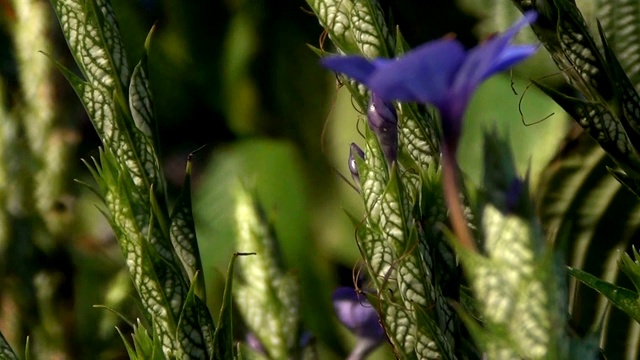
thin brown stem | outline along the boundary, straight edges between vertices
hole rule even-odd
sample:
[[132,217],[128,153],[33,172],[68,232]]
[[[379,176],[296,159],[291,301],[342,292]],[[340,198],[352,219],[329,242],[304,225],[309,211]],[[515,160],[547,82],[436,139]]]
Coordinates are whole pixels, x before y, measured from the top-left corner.
[[455,150],[451,149],[444,143],[443,150],[443,160],[442,164],[443,174],[443,187],[444,195],[449,211],[449,216],[452,228],[460,243],[464,247],[472,251],[477,252],[477,247],[468,226],[466,218],[464,215],[463,205],[460,199],[460,195],[458,179],[458,168],[455,156]]

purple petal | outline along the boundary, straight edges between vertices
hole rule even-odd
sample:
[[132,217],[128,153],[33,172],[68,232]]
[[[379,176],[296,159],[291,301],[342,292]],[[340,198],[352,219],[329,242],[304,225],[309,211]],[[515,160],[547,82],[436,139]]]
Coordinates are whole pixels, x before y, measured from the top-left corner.
[[376,310],[373,308],[364,295],[358,294],[353,288],[345,287],[340,287],[333,292],[333,301],[334,309],[339,320],[358,337],[369,338],[383,341],[385,337],[384,331],[379,321],[379,317]]
[[495,73],[504,70],[529,57],[533,55],[537,51],[538,47],[537,45],[510,45],[501,53],[499,58],[494,63],[489,71],[491,73]]
[[514,36],[525,26],[536,19],[537,13],[528,11],[524,16],[503,34],[485,42],[470,50],[467,57],[455,77],[451,91],[451,98],[456,100],[449,103],[445,111],[451,119],[461,118],[470,98],[479,85],[490,76],[509,67],[533,54],[538,47],[531,45],[508,45]]
[[397,60],[383,64],[373,73],[368,85],[372,91],[383,100],[389,102],[394,100],[407,101],[429,102],[437,106],[445,103],[454,77],[465,57],[465,49],[457,40],[441,39],[424,44],[408,52]]
[[372,75],[378,67],[377,62],[373,62],[361,56],[332,56],[321,59],[321,64],[327,68],[335,72],[342,73],[351,78],[367,86],[368,86],[369,80]]
[[246,343],[248,347],[257,352],[261,354],[266,354],[266,350],[263,345],[254,333],[250,332],[246,334]]

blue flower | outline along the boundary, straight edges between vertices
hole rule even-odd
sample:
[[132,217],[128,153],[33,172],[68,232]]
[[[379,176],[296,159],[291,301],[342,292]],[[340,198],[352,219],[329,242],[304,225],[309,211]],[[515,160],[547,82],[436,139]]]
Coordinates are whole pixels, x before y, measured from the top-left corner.
[[395,101],[430,103],[439,109],[443,122],[443,130],[444,140],[452,145],[452,149],[456,148],[461,129],[464,112],[472,95],[479,85],[491,75],[506,69],[532,55],[538,47],[533,45],[510,45],[511,40],[522,28],[536,19],[537,13],[528,11],[524,16],[503,34],[495,37],[467,51],[460,42],[454,39],[442,39],[429,42],[418,47],[395,59],[379,59],[370,60],[360,56],[333,56],[322,59],[322,64],[333,71],[345,74],[366,86],[384,102]]
[[358,293],[355,289],[348,287],[339,287],[334,292],[332,298],[335,312],[339,320],[357,336],[357,342],[348,359],[351,360],[363,359],[386,339],[385,332],[381,325],[377,310],[373,308],[364,295]]

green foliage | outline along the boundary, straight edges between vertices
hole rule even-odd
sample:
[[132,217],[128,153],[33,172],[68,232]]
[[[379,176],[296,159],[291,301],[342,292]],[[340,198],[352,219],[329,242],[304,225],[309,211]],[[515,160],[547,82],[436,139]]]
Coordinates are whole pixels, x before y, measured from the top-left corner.
[[218,331],[214,334],[214,324],[204,301],[200,259],[191,209],[189,184],[190,178],[190,158],[187,168],[186,185],[170,216],[166,202],[165,183],[157,156],[153,100],[149,89],[146,54],[130,75],[127,60],[111,5],[104,1],[52,1],[66,38],[83,78],[60,66],[61,70],[76,92],[88,113],[104,145],[97,160],[88,165],[98,184],[97,192],[105,204],[103,211],[114,230],[152,332],[151,337],[140,323],[134,328],[134,350],[127,345],[129,356],[143,358],[198,358],[207,359],[212,357],[231,358],[230,321],[230,306],[225,302]]
[[234,197],[236,201],[234,215],[236,222],[236,246],[243,251],[255,252],[255,256],[245,259],[239,268],[238,282],[234,288],[236,303],[250,332],[257,338],[264,348],[267,356],[274,359],[287,358],[297,358],[302,352],[300,345],[301,330],[300,321],[299,287],[297,277],[284,271],[276,237],[273,229],[267,220],[266,216],[255,195],[241,186],[236,186]]
[[481,210],[480,221],[485,254],[478,254],[456,246],[463,267],[468,276],[479,306],[479,317],[482,321],[482,329],[467,315],[466,321],[472,334],[489,358],[567,359],[566,341],[563,328],[556,325],[565,323],[563,303],[553,301],[564,298],[560,285],[563,278],[562,273],[557,274],[551,249],[545,247],[542,233],[527,192],[526,182],[518,178],[510,149],[506,141],[493,132],[485,134],[484,148],[485,170],[483,191],[486,201]]
[[[24,358],[55,354],[55,340],[46,338],[64,326],[54,304],[58,276],[40,267],[21,266],[20,262],[37,264],[37,256],[12,260],[6,249],[24,243],[23,252],[56,253],[58,237],[65,234],[64,223],[47,212],[62,193],[65,165],[73,141],[59,141],[54,113],[39,110],[54,108],[50,97],[38,93],[54,61],[80,99],[103,145],[97,156],[86,163],[97,184],[94,190],[123,255],[125,269],[105,286],[105,307],[119,313],[130,281],[138,295],[142,317],[125,325],[100,320],[96,334],[116,328],[130,359],[315,359],[317,350],[344,354],[330,309],[328,287],[334,285],[332,266],[354,257],[348,255],[324,263],[326,245],[311,243],[311,233],[323,231],[338,239],[331,222],[316,221],[309,232],[305,171],[327,172],[314,162],[311,138],[271,141],[247,137],[259,131],[261,118],[288,117],[301,128],[313,128],[314,107],[275,84],[263,95],[253,77],[257,60],[264,54],[299,59],[275,38],[268,46],[261,44],[270,2],[229,2],[230,18],[222,59],[181,59],[180,63],[205,89],[196,96],[215,98],[216,110],[226,114],[230,131],[247,138],[215,151],[212,175],[203,182],[202,198],[192,200],[192,157],[188,157],[182,191],[175,199],[165,178],[159,148],[158,121],[151,89],[149,60],[153,27],[134,67],[126,57],[124,39],[109,0],[50,0],[79,71],[69,69],[48,43],[26,37],[30,28],[25,9],[43,10],[30,0],[14,0],[7,9],[16,10],[14,36],[18,74],[15,83],[0,81],[0,157],[11,160],[0,164],[0,202],[8,208],[0,213],[0,254],[10,262],[3,271],[29,286],[12,300],[33,299],[40,319]],[[475,143],[462,142],[461,153],[475,170],[483,169],[481,185],[474,186],[474,174],[465,178],[469,187],[458,191],[477,250],[464,249],[450,232],[443,192],[440,121],[429,104],[394,103],[398,119],[398,160],[387,162],[377,136],[367,124],[359,126],[365,157],[356,157],[358,210],[344,206],[355,231],[355,245],[369,275],[355,281],[378,313],[391,350],[398,359],[562,358],[596,358],[602,342],[606,355],[636,358],[640,342],[640,253],[618,255],[630,246],[640,230],[636,195],[640,194],[639,53],[638,1],[600,0],[590,5],[586,18],[573,0],[515,1],[515,8],[502,1],[460,2],[483,19],[481,33],[505,29],[519,10],[537,9],[540,18],[531,27],[567,80],[571,90],[535,80],[540,90],[560,105],[595,142],[579,136],[567,143],[537,179],[540,162],[552,155],[565,124],[549,126],[556,133],[522,142],[493,130]],[[324,31],[316,55],[355,54],[371,58],[399,57],[411,49],[401,32],[410,31],[376,0],[306,0]],[[306,90],[317,68],[287,67],[292,61],[275,61],[267,81],[295,82]],[[223,247],[235,248],[219,298],[205,288],[205,273],[216,259],[228,259]],[[337,82],[348,90],[356,111],[366,112],[370,95],[362,85],[340,75]],[[194,218],[212,210],[228,215],[228,229],[219,223],[198,224],[212,233],[199,245]],[[504,96],[490,88],[468,118],[494,117],[483,110],[489,101],[501,107]],[[0,358],[19,359],[8,343],[24,337],[26,327],[6,339],[0,334]],[[5,106],[5,86],[19,88],[15,108]],[[290,135],[295,132],[277,122],[264,127],[273,133]],[[309,207],[339,214],[332,203],[314,200]],[[201,64],[225,69],[201,78]],[[216,325],[207,305],[221,300]],[[534,74],[556,72],[538,60]],[[72,261],[83,269],[93,259],[76,256]],[[33,46],[50,55],[36,59],[29,57]],[[566,257],[573,282],[569,285],[561,257]],[[615,349],[614,337],[629,342],[624,348]],[[577,281],[597,291],[598,302]],[[165,33],[163,40],[189,48]],[[509,89],[506,77],[492,85]],[[93,279],[85,270],[80,281],[89,282]],[[479,161],[479,143],[484,147],[484,161]],[[528,187],[535,188],[536,202],[532,201]],[[125,10],[136,5],[113,2]],[[325,186],[314,174],[310,183]],[[280,109],[297,102],[298,110]],[[172,13],[169,24],[184,15]],[[222,92],[211,78],[220,77]],[[77,302],[102,300],[98,295]],[[347,247],[337,239],[337,252]],[[173,80],[165,69],[157,73]],[[538,158],[527,164],[529,152]],[[294,145],[309,146],[299,153]],[[607,300],[617,308],[607,311]],[[521,83],[512,81],[513,93]],[[518,147],[515,161],[511,146]]]
[[0,332],[0,354],[3,359],[12,360],[17,360],[18,358],[11,348],[9,344],[6,341],[3,335]]
[[[543,186],[541,206],[543,219],[550,230],[558,233],[558,245],[567,252],[571,266],[589,268],[602,273],[602,279],[572,267],[571,274],[587,285],[595,288],[608,297],[615,300],[614,304],[633,317],[633,308],[628,306],[628,292],[619,286],[612,284],[617,274],[614,249],[625,250],[638,228],[635,214],[637,199],[630,198],[627,191],[610,179],[608,172],[633,193],[638,194],[638,131],[636,111],[640,103],[637,92],[636,55],[637,26],[633,11],[638,5],[635,1],[597,1],[596,11],[599,21],[594,28],[599,32],[599,39],[594,38],[575,2],[556,0],[543,3],[514,1],[521,10],[537,9],[541,16],[532,28],[571,85],[581,96],[567,95],[544,85],[535,83],[568,112],[613,160],[613,164],[593,145],[583,140],[573,142],[578,148],[570,149],[550,167]],[[612,320],[612,311],[602,325],[601,321],[607,305],[601,302],[596,306],[589,296],[579,291],[579,287],[573,286],[570,299],[574,319],[584,327],[595,316],[591,332],[604,325],[603,335],[610,341],[628,337],[629,346],[624,350],[606,346],[610,353],[625,352],[627,357],[637,357],[637,333],[620,326],[620,320]],[[603,265],[592,266],[594,260]]]

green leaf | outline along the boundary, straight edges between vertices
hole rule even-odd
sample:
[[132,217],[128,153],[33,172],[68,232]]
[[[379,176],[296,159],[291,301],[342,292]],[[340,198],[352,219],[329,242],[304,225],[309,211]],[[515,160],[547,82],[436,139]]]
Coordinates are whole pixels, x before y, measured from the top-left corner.
[[[539,195],[538,201],[541,221],[546,231],[557,235],[554,241],[559,252],[564,255],[569,266],[597,275],[600,279],[622,285],[617,264],[618,251],[624,251],[640,231],[640,206],[633,194],[611,176],[607,168],[615,165],[594,140],[585,133],[567,142],[543,173],[538,189]],[[624,344],[637,344],[638,334],[630,329],[637,324],[615,308],[611,308],[604,297],[594,292],[586,290],[583,284],[572,280],[569,290],[569,301],[572,323],[578,328],[595,330],[603,327],[605,336],[604,348],[610,356],[624,357]],[[604,316],[608,310],[610,316]]]
[[432,166],[437,166],[439,161],[439,131],[435,131],[440,127],[432,116],[421,116],[415,104],[408,104],[404,103],[399,105],[398,118],[398,136],[399,148],[402,152],[406,150],[408,157],[416,164],[412,166],[402,162],[407,168],[417,168],[422,172]]
[[307,0],[308,4],[316,15],[320,24],[327,32],[329,37],[336,46],[343,52],[349,54],[357,54],[360,52],[351,28],[350,14],[354,6],[353,0]]
[[123,94],[122,84],[128,84],[129,72],[126,57],[113,11],[110,4],[107,0],[51,0],[74,58],[87,82],[102,90],[107,94],[111,94],[115,91]]
[[137,323],[133,327],[133,342],[136,354],[138,358],[153,358],[154,350],[158,351],[155,347],[157,346],[148,334],[147,330],[145,328],[138,319]]
[[618,307],[635,320],[640,322],[640,304],[638,301],[638,293],[602,280],[586,272],[575,268],[569,267],[568,270],[570,274],[588,286],[592,288],[608,298],[614,306]]
[[385,22],[384,16],[378,0],[362,0],[355,1],[350,12],[350,23],[353,36],[361,54],[369,58],[384,57],[391,57],[390,49],[393,43],[393,40]]
[[609,68],[609,75],[615,86],[615,97],[621,103],[618,105],[622,110],[620,117],[620,123],[624,128],[630,140],[636,149],[640,148],[640,125],[637,119],[640,114],[640,97],[633,85],[627,76],[613,51],[610,46],[600,23],[598,23],[598,29],[600,33],[603,49],[606,61]]
[[274,232],[267,220],[256,196],[241,187],[237,187],[235,214],[237,225],[237,246],[240,250],[255,252],[256,256],[244,260],[239,268],[239,280],[234,289],[237,306],[249,328],[257,337],[272,358],[286,358],[297,352],[299,344],[299,290],[297,280],[294,276],[285,273],[281,264],[280,253]]
[[[205,343],[206,339],[203,335],[202,328],[200,324],[199,309],[200,306],[205,306],[202,302],[198,302],[197,296],[195,294],[195,290],[197,285],[198,279],[194,279],[184,302],[183,308],[177,325],[176,338],[180,343],[185,355],[192,359],[210,359],[213,353],[208,353],[208,344]],[[197,277],[202,277],[201,273],[197,272],[193,275]],[[212,320],[208,321],[212,324]]]
[[[188,277],[187,281],[194,279],[203,281],[203,278],[194,276],[197,272],[202,270],[200,255],[196,235],[192,209],[190,180],[191,182],[191,169],[192,157],[190,154],[187,164],[186,173],[181,194],[176,201],[170,219],[171,224],[169,232],[172,244],[185,270]],[[204,283],[202,282],[198,287],[198,294],[202,299],[206,301],[204,293]]]
[[627,253],[623,253],[620,259],[619,264],[620,269],[626,276],[630,278],[637,292],[640,292],[640,265],[638,262],[640,259],[640,255],[634,247],[632,249],[634,256],[635,261],[631,259],[631,258]]
[[608,40],[611,48],[616,55],[623,69],[636,89],[640,89],[640,66],[637,65],[640,61],[640,47],[637,46],[640,42],[640,3],[635,0],[599,0],[594,2],[597,4],[597,17],[601,23]]
[[639,170],[640,158],[638,154],[631,144],[623,126],[615,116],[611,109],[601,103],[569,97],[551,88],[545,86],[534,81],[537,86],[555,101],[585,129],[593,138],[597,140],[603,149],[626,168]]
[[143,134],[150,138],[155,138],[156,128],[153,104],[153,99],[150,88],[148,76],[148,70],[147,65],[148,55],[151,38],[155,31],[155,24],[150,31],[145,42],[145,51],[141,60],[135,67],[131,77],[131,81],[129,85],[129,101],[131,113],[136,126]]
[[0,355],[3,359],[12,360],[18,360],[18,358],[4,337],[2,333],[0,333]]
[[139,358],[138,357],[135,350],[131,346],[129,342],[118,327],[116,327],[116,330],[120,336],[123,342],[128,355],[130,360],[136,360]]
[[254,255],[256,254],[242,253],[234,253],[229,264],[227,274],[227,278],[223,295],[223,300],[221,308],[217,327],[214,336],[214,358],[222,360],[233,360],[235,356],[233,351],[234,347],[232,320],[232,296],[233,274],[234,264],[237,257],[241,255]]

